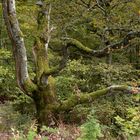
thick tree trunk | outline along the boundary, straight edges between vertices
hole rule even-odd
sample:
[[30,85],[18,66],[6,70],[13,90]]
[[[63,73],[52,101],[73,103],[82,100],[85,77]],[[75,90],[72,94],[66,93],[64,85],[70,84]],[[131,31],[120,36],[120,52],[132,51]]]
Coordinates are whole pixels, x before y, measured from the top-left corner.
[[39,126],[43,126],[44,125],[48,126],[54,122],[53,118],[54,116],[55,109],[58,103],[57,100],[55,86],[55,81],[53,77],[52,77],[50,73],[51,69],[49,66],[49,63],[47,51],[45,47],[45,43],[43,39],[42,41],[42,38],[38,37],[36,40],[34,44],[33,50],[34,58],[35,58],[36,74],[35,81],[38,87],[38,91],[37,89],[33,94],[33,97],[36,107],[38,123],[39,123]]
[[54,112],[54,110],[58,103],[57,104],[57,99],[55,93],[55,83],[53,77],[49,76],[48,81],[48,85],[45,87],[41,87],[36,91],[35,92],[33,98],[35,102],[37,114],[37,118],[39,123],[42,127],[42,125],[47,125],[47,126],[53,122]]

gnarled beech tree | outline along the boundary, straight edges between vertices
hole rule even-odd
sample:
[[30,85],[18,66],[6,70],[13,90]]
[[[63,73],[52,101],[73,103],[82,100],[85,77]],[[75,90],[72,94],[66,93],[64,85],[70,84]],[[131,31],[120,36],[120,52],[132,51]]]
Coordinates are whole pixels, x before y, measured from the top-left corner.
[[[12,43],[13,53],[15,59],[16,71],[16,76],[18,85],[20,89],[34,100],[36,106],[38,123],[41,125],[49,125],[52,121],[53,116],[57,116],[60,111],[69,111],[73,107],[78,104],[87,102],[91,102],[100,96],[104,95],[110,92],[110,90],[123,90],[121,91],[127,90],[128,92],[132,92],[132,87],[128,87],[127,85],[119,85],[111,86],[107,88],[89,93],[81,94],[79,95],[75,94],[70,97],[64,101],[57,101],[57,95],[55,89],[55,85],[53,75],[57,73],[66,66],[68,55],[68,49],[71,47],[76,47],[79,51],[83,51],[85,54],[89,54],[93,56],[102,57],[109,53],[122,48],[127,47],[129,41],[137,37],[140,37],[140,32],[130,32],[119,42],[108,46],[101,50],[93,50],[85,46],[77,40],[69,38],[65,39],[66,44],[63,48],[63,57],[59,65],[55,67],[51,68],[49,65],[48,56],[48,48],[52,30],[53,30],[53,27],[50,27],[50,20],[51,4],[48,11],[43,10],[46,9],[42,3],[36,3],[39,5],[40,9],[37,20],[38,25],[37,29],[38,33],[35,38],[36,38],[33,47],[33,51],[35,59],[36,73],[35,79],[32,81],[29,75],[27,65],[27,57],[26,50],[22,33],[20,29],[18,20],[16,14],[15,0],[2,0],[3,12],[4,18],[8,33]],[[139,88],[134,88],[139,92],[140,90]]]

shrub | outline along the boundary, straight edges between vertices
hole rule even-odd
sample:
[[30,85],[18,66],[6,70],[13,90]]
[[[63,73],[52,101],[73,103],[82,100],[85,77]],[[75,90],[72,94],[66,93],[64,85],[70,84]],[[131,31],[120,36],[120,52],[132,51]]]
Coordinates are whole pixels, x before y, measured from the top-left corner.
[[140,126],[140,109],[139,107],[135,107],[133,108],[129,108],[128,107],[127,112],[125,117],[122,117],[118,115],[115,117],[116,123],[119,129],[118,130],[120,135],[125,136],[123,137],[129,138],[131,137],[132,139],[132,136],[136,136],[140,134],[140,128],[139,130]]
[[93,110],[90,114],[89,116],[88,114],[87,120],[88,121],[84,123],[81,127],[81,137],[76,140],[96,140],[103,135],[101,133],[101,128],[99,123],[97,119],[95,118]]

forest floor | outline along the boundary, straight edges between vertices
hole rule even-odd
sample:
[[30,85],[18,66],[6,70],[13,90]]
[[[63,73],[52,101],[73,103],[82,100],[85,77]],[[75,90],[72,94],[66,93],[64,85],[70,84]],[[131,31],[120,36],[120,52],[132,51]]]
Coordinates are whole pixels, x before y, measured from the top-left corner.
[[[0,104],[0,140],[9,140],[14,139],[18,140],[21,135],[19,131],[16,127],[17,127],[18,121],[22,121],[19,115],[15,110],[14,112],[12,105],[8,103],[3,103],[5,104]],[[40,140],[43,138],[41,137],[48,136],[46,137],[50,140],[74,140],[80,135],[80,131],[79,128],[74,125],[67,125],[61,122],[56,130],[51,130],[51,129],[43,132],[41,135],[36,135],[34,139],[35,140]],[[25,125],[24,127],[29,127]],[[27,132],[24,134],[27,135]]]
[[[16,130],[13,132],[15,126],[17,125],[17,121],[19,120],[21,121],[18,115],[15,111],[12,110],[12,105],[6,103],[4,104],[0,104],[0,140],[8,140],[15,139],[16,136],[16,140],[18,140],[19,136],[19,134]],[[79,127],[78,127],[74,125],[67,125],[62,122],[61,122],[58,127],[56,131],[55,132],[51,132],[43,131],[45,132],[41,135],[43,136],[47,136],[48,140],[76,140],[80,135],[80,131]],[[42,138],[37,135],[36,136],[34,140],[41,140]],[[140,140],[140,137],[136,137],[132,140]],[[110,139],[103,139],[106,140],[112,140]],[[114,140],[118,140],[116,139],[111,139]],[[13,131],[12,129],[13,127]]]
[[0,103],[0,140],[11,140],[12,136],[13,137],[11,133],[11,131],[10,133],[8,129],[10,129],[10,120],[9,122],[10,118],[10,113],[8,117],[8,114],[7,109],[10,109],[8,105],[6,104]]
[[11,134],[7,133],[3,133],[5,132],[1,133],[0,131],[0,140],[10,140],[12,138]]

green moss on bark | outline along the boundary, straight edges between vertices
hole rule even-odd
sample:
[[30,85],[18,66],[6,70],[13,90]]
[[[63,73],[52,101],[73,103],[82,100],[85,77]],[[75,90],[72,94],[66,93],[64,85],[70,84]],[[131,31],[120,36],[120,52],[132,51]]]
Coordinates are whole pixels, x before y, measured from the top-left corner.
[[43,42],[38,38],[36,38],[34,50],[36,57],[36,63],[35,61],[36,65],[36,71],[37,83],[39,84],[40,83],[40,79],[43,73],[47,71],[49,71],[50,67],[49,69],[49,65],[47,53],[45,49],[45,43]]
[[75,39],[69,39],[67,42],[68,45],[70,45],[74,46],[79,49],[88,53],[92,53],[93,51],[93,50],[85,46],[79,41]]
[[33,83],[30,79],[26,79],[28,80],[24,81],[24,86],[27,92],[32,93],[36,90],[37,90],[37,85]]
[[119,86],[112,86],[104,89],[89,93],[76,95],[76,94],[71,96],[68,100],[63,101],[59,107],[58,106],[58,110],[64,110],[62,111],[70,110],[70,109],[78,104],[91,102],[97,98],[101,96],[105,95],[109,92],[111,91],[109,90],[122,90],[120,91],[128,90],[128,91],[132,89],[129,89],[129,87],[125,85],[121,85]]

